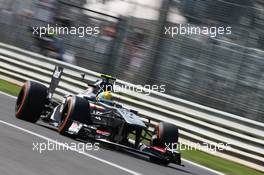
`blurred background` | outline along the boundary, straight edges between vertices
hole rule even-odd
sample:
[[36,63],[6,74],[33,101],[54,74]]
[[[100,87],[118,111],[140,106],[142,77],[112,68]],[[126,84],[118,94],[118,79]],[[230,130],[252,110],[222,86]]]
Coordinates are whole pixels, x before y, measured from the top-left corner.
[[[59,24],[65,26],[99,26],[101,33],[96,36],[92,35],[81,38],[76,35],[68,35],[60,36],[66,52],[76,58],[75,64],[94,71],[112,74],[118,78],[135,84],[166,85],[166,94],[181,98],[207,106],[259,121],[264,121],[264,0],[258,0],[123,0],[0,0],[0,41],[12,45],[35,52],[40,52],[36,45],[36,41],[29,29],[33,26],[47,26],[47,24]],[[232,34],[218,36],[214,38],[204,35],[179,35],[173,38],[164,34],[164,26],[175,26],[186,23],[197,26],[232,26]]]

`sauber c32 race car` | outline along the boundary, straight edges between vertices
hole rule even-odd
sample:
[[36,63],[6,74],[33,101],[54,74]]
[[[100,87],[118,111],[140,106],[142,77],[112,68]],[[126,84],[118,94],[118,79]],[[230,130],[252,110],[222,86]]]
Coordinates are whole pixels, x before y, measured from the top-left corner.
[[178,143],[178,128],[174,125],[164,122],[160,122],[156,127],[153,133],[149,129],[149,123],[144,121],[138,116],[138,112],[124,107],[119,103],[112,101],[102,101],[97,98],[100,92],[112,89],[115,80],[112,76],[103,74],[100,80],[94,83],[88,83],[83,73],[81,78],[88,84],[88,89],[76,95],[66,95],[61,102],[56,101],[53,97],[55,90],[58,85],[63,73],[63,68],[56,66],[51,79],[49,87],[37,82],[31,81],[25,82],[21,89],[16,102],[15,115],[19,119],[34,123],[39,120],[56,128],[59,133],[74,138],[82,140],[93,140],[120,150],[145,156],[149,160],[158,164],[167,165],[170,163],[181,165],[181,154],[177,151],[168,149],[166,145],[173,143]]

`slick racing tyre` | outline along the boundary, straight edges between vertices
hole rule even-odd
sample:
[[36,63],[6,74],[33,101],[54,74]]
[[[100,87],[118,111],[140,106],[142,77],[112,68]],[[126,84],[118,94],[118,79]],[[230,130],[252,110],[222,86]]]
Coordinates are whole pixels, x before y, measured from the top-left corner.
[[178,142],[178,138],[179,134],[177,126],[174,125],[169,123],[164,122],[160,122],[157,126],[155,132],[156,133],[152,138],[151,144],[154,146],[165,146],[165,144],[177,143]]
[[35,82],[31,81],[27,81],[22,87],[17,98],[15,110],[15,116],[19,119],[20,119],[34,123],[39,119],[43,110],[44,109],[47,98],[47,87],[42,84]]
[[63,135],[66,135],[68,130],[71,126],[74,120],[75,121],[76,121],[87,125],[92,123],[90,114],[90,110],[89,103],[88,101],[76,96],[72,97],[68,97],[66,104],[63,109],[62,111],[61,118],[61,123],[60,123],[58,128],[58,132]]

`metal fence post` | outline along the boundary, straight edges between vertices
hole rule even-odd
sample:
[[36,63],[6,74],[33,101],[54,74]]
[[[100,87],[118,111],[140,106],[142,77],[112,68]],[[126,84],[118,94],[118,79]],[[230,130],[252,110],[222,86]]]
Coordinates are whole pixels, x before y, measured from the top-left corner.
[[127,18],[123,16],[119,19],[119,20],[116,27],[116,35],[114,41],[114,42],[111,47],[111,53],[107,62],[104,69],[105,73],[114,74],[115,74],[116,70],[116,66],[118,62],[123,39],[124,39],[127,23]]
[[161,54],[160,51],[162,47],[164,41],[164,35],[163,30],[167,20],[167,17],[171,1],[172,0],[163,0],[162,3],[160,10],[160,12],[155,34],[156,38],[154,39],[153,46],[153,50],[155,50],[154,56],[152,62],[150,63],[152,68],[149,72],[148,74],[149,84],[154,84],[156,80],[157,75],[159,68],[159,64],[158,64],[161,58]]

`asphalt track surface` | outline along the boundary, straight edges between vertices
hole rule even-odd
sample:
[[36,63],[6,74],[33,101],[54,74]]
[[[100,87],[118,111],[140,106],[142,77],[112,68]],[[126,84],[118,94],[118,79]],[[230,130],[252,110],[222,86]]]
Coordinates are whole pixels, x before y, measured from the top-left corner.
[[45,127],[40,124],[34,124],[16,119],[14,114],[15,98],[4,94],[0,93],[0,174],[11,175],[19,174],[34,175],[63,175],[130,175],[200,175],[214,175],[218,173],[190,162],[183,161],[184,167],[171,164],[168,166],[161,166],[147,161],[139,157],[113,150],[100,147],[98,151],[92,150],[85,151],[84,153],[72,148],[49,151],[47,150],[40,153],[34,145],[38,143],[48,144],[49,143],[57,144],[62,143],[73,145],[80,143],[80,142],[64,136],[62,136],[50,128]]

